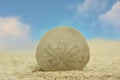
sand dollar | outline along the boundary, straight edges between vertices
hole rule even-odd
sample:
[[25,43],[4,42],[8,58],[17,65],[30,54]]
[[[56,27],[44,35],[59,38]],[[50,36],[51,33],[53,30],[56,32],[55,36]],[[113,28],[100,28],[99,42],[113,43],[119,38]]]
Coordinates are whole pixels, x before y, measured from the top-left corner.
[[81,33],[74,29],[69,27],[61,26],[63,27],[59,27],[54,29],[47,32],[40,41],[38,47],[37,46],[36,57],[39,67],[43,70],[50,71],[56,70],[54,71],[59,70],[82,70],[85,66],[89,60],[89,48],[85,40],[81,34]]

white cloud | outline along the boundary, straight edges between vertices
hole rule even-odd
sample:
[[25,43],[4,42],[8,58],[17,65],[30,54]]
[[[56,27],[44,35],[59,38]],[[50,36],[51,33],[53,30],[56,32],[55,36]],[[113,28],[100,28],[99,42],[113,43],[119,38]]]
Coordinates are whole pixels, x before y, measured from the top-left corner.
[[120,1],[116,2],[112,7],[112,9],[103,14],[99,16],[99,20],[106,24],[111,25],[117,28],[117,29],[120,28]]
[[0,20],[0,37],[4,37],[3,38],[7,36],[15,37],[22,38],[27,36],[27,34],[30,30],[30,28],[28,24],[26,24],[22,23],[19,19],[19,17],[1,17]]
[[32,42],[29,36],[31,35],[29,35],[30,33],[30,27],[29,25],[22,22],[19,17],[1,17],[0,20],[0,52],[3,51],[13,51],[13,52],[17,50],[21,50],[25,49],[23,50],[30,48],[32,46]]

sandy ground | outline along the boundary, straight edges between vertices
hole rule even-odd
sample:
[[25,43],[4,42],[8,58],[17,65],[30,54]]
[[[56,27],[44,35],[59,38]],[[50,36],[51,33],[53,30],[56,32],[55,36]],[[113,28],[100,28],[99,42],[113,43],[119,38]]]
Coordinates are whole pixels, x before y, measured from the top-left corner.
[[51,72],[53,71],[48,72],[44,71],[40,71],[37,67],[37,63],[35,57],[35,53],[30,53],[22,54],[24,53],[19,54],[15,53],[17,54],[6,53],[2,54],[1,52],[0,57],[0,80],[120,80],[120,41],[116,41],[100,40],[92,40],[88,42],[90,48],[91,54],[90,60],[86,67],[81,71],[77,70],[73,71],[59,71]]

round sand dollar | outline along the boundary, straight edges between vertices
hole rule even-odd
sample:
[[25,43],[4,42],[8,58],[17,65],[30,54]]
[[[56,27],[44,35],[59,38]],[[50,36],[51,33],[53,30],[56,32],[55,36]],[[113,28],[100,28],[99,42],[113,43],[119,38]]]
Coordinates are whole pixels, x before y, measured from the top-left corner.
[[75,29],[63,26],[61,27],[59,27],[54,29],[47,32],[40,41],[38,46],[37,49],[36,53],[36,57],[39,67],[43,70],[49,71],[52,70],[50,71],[56,70],[54,71],[59,70],[82,70],[85,66],[89,60],[89,48],[85,40],[81,34],[81,33],[76,30]]

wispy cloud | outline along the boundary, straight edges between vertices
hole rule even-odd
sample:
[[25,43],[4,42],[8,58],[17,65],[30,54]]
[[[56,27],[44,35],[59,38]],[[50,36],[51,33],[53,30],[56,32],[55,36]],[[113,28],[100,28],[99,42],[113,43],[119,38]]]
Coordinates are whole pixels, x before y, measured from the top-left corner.
[[[77,28],[81,30],[82,32],[83,30],[83,33],[87,35],[88,38],[90,36],[99,37],[120,38],[119,35],[120,37],[120,27],[119,29],[120,25],[120,1],[118,0],[110,0],[112,1],[108,0],[85,0],[81,3],[76,3],[78,4],[71,6],[74,8],[71,8],[67,7],[70,9],[75,13],[72,18],[67,20],[66,22],[70,22],[67,24],[70,25],[76,26],[77,24]],[[64,22],[65,24],[65,20]]]
[[29,36],[31,35],[29,35],[30,33],[30,26],[27,24],[22,22],[19,17],[13,16],[15,17],[1,17],[0,20],[0,52],[3,51],[12,51],[21,50],[25,49],[23,50],[30,48],[28,47],[32,45],[32,44],[31,40]]
[[72,5],[68,5],[68,9],[72,10],[73,8],[74,10],[74,6]]
[[76,9],[78,13],[85,12],[93,11],[94,12],[95,11],[97,13],[101,12],[105,10],[107,5],[106,2],[107,4],[109,0],[86,0],[82,3],[84,4],[78,4],[76,7]]

